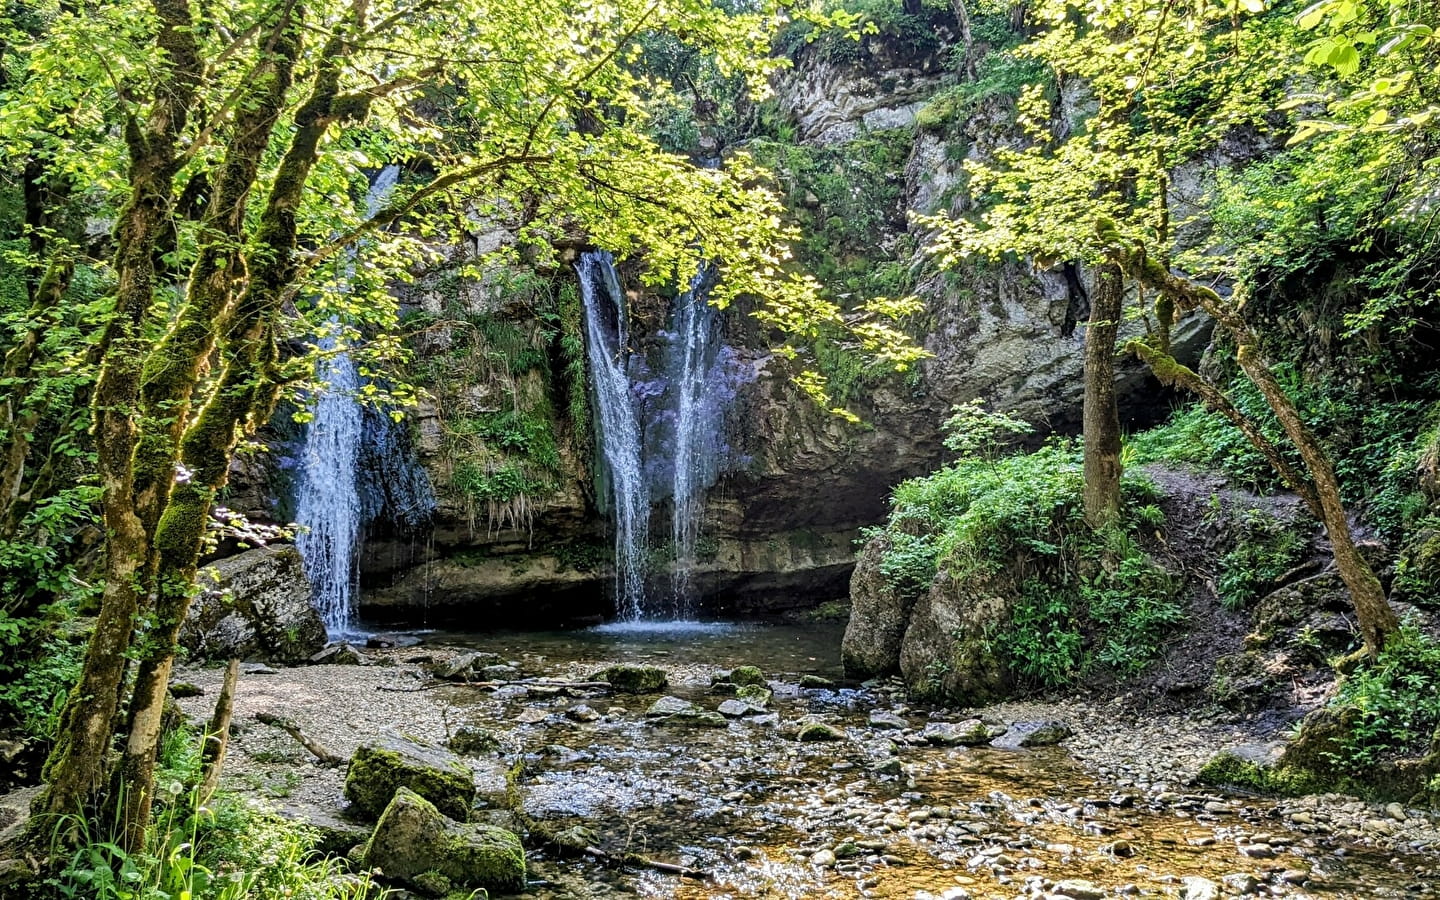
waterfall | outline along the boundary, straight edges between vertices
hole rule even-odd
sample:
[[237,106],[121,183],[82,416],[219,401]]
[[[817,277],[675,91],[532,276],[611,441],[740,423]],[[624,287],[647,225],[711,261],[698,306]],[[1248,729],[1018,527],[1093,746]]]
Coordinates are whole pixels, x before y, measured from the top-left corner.
[[642,461],[641,430],[629,374],[630,354],[623,295],[611,255],[602,251],[583,254],[577,266],[585,315],[586,346],[595,405],[594,416],[605,479],[597,479],[597,486],[614,513],[615,529],[616,605],[624,619],[639,620],[645,613],[644,583],[650,507],[649,492]]
[[[705,266],[673,304],[667,328],[656,335],[662,340],[653,371],[629,346],[624,299],[612,258],[607,252],[584,253],[578,266],[584,310],[600,465],[596,481],[601,500],[613,510],[615,524],[616,602],[621,618],[632,621],[667,616],[681,621],[695,616],[692,582],[707,494],[728,461],[724,435],[725,415],[740,382],[752,377],[721,342],[718,310],[707,301],[714,273]],[[671,582],[667,604],[645,595],[651,501],[671,500],[670,544]]]
[[[316,379],[326,386],[312,406],[312,418],[306,433],[295,515],[302,528],[296,539],[312,588],[312,598],[332,638],[342,637],[352,629],[353,596],[357,578],[355,553],[361,533],[361,505],[356,476],[356,466],[363,435],[363,413],[356,397],[360,381],[354,364],[346,352],[323,356],[317,363]],[[322,351],[334,350],[336,338],[329,336],[318,342]]]
[[[339,320],[331,317],[328,333],[317,342],[322,354],[316,365],[316,380],[325,386],[311,404],[312,418],[306,430],[297,489],[295,519],[303,527],[295,540],[312,586],[312,599],[333,638],[352,633],[358,577],[357,554],[366,523],[384,514],[406,525],[428,517],[435,505],[428,482],[413,463],[396,461],[402,443],[388,417],[368,415],[357,398],[363,382],[348,352],[336,352]],[[366,196],[366,217],[371,217],[383,206],[399,179],[399,166],[387,165],[375,177]],[[360,477],[364,457],[377,458],[381,482]],[[350,265],[352,277],[355,257],[352,253]]]
[[685,619],[693,615],[691,577],[696,560],[696,547],[705,508],[706,492],[718,477],[723,449],[722,437],[723,407],[729,401],[720,367],[717,310],[707,300],[707,284],[710,274],[707,266],[696,275],[687,291],[678,297],[673,312],[664,378],[671,390],[673,410],[673,438],[669,449],[671,466],[671,544],[673,555],[672,592],[676,618]]

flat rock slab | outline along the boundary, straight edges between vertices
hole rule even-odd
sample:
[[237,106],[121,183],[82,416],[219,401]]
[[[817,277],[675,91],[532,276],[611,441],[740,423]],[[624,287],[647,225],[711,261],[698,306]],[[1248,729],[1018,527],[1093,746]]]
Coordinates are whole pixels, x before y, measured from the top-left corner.
[[933,722],[927,725],[921,734],[922,739],[933,745],[949,747],[960,746],[979,746],[989,743],[1000,732],[978,719],[970,719],[959,723]]

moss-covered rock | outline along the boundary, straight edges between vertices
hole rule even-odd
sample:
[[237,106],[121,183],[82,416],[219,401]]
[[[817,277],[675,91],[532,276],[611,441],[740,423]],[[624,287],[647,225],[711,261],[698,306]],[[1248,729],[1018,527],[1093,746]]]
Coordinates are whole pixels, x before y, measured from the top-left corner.
[[408,789],[432,803],[445,815],[461,821],[468,819],[475,795],[473,772],[457,757],[448,751],[395,735],[385,735],[361,745],[352,757],[347,774],[344,793],[356,813],[371,818],[379,817],[402,787]]
[[1284,749],[1278,745],[1240,745],[1219,751],[1197,772],[1196,781],[1201,784],[1245,789],[1290,796],[1321,790],[1326,786],[1313,774],[1282,763]]
[[762,709],[766,707],[773,696],[773,691],[762,684],[748,684],[738,688],[736,694],[737,699]]
[[764,686],[767,682],[762,670],[755,666],[742,666],[732,670],[724,680],[741,687],[752,685]]
[[820,722],[808,722],[801,726],[795,738],[801,742],[832,742],[844,740],[845,736],[844,732],[834,726]]
[[488,825],[459,823],[445,816],[423,797],[405,787],[400,787],[383,813],[361,855],[363,866],[380,869],[387,877],[418,887],[440,885],[442,879],[461,889],[480,889],[511,893],[523,891],[526,878],[524,849],[518,836],[504,829]]
[[500,752],[502,745],[500,738],[493,732],[487,729],[462,725],[448,740],[447,747],[455,753],[468,756],[478,756]]
[[666,672],[658,667],[620,664],[612,666],[591,676],[591,680],[606,681],[616,693],[637,694],[657,693],[668,685],[668,678]]

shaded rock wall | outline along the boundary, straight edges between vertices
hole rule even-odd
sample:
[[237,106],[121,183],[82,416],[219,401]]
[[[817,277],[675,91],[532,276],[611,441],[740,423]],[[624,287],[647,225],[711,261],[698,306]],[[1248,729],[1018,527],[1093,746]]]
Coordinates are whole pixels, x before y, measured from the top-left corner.
[[[1040,433],[1079,431],[1083,329],[1076,329],[1077,280],[1060,271],[1036,272],[1020,262],[980,264],[952,273],[938,273],[921,252],[928,237],[906,221],[908,213],[965,208],[961,161],[1012,141],[1010,106],[1004,97],[981,104],[953,127],[939,131],[917,128],[916,116],[953,78],[946,65],[952,37],[937,13],[933,38],[920,47],[877,35],[845,53],[823,52],[818,42],[797,50],[797,66],[776,84],[778,103],[801,146],[838,149],[880,133],[908,142],[909,157],[902,170],[884,173],[900,198],[861,243],[892,249],[926,307],[912,329],[931,355],[911,377],[867,377],[846,403],[864,422],[852,426],[800,396],[790,381],[797,364],[771,353],[772,339],[736,308],[727,316],[727,339],[749,377],[726,424],[736,463],[713,489],[703,533],[710,549],[693,579],[706,611],[724,614],[759,614],[845,595],[859,529],[883,519],[893,485],[935,468],[946,459],[939,426],[953,403],[979,398],[1038,424]],[[558,338],[530,330],[526,346],[538,355],[534,369],[511,373],[507,395],[494,379],[426,386],[435,398],[415,419],[416,445],[437,486],[440,505],[432,532],[422,537],[374,533],[362,558],[363,614],[394,619],[440,619],[486,625],[552,624],[609,614],[613,591],[608,525],[597,503],[589,434],[563,419],[568,385]],[[558,464],[543,474],[546,488],[527,495],[522,508],[483,502],[449,487],[467,458],[449,431],[458,409],[471,416],[489,415],[517,399],[553,423]],[[483,227],[473,246],[449,248],[445,265],[410,287],[413,306],[441,319],[458,311],[522,321],[536,305],[506,300],[513,273],[456,279],[452,269],[509,239]],[[1162,416],[1171,398],[1136,366],[1122,362],[1119,391],[1126,424],[1137,428]],[[635,340],[653,345],[666,301],[632,290]],[[427,331],[420,357],[452,354],[461,330]],[[1190,320],[1177,337],[1182,348],[1197,354],[1209,335],[1204,321]],[[837,213],[801,190],[790,205],[818,222]],[[668,533],[667,510],[660,507],[652,531]],[[565,268],[540,274],[561,284],[574,276]],[[667,573],[658,571],[654,581],[663,593]],[[1071,96],[1066,108],[1082,107],[1083,97]]]

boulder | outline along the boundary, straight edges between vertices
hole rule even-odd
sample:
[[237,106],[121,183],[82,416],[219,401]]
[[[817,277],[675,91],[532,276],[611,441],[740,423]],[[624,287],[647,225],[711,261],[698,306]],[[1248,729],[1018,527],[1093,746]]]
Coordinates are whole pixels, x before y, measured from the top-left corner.
[[396,735],[390,734],[364,743],[356,751],[350,762],[343,793],[357,814],[370,818],[378,818],[401,788],[406,788],[424,798],[449,817],[463,821],[468,818],[476,793],[473,771],[451,752]]
[[835,682],[831,679],[816,675],[811,674],[801,675],[798,684],[803,689],[834,689],[836,686]]
[[365,665],[366,661],[363,655],[355,648],[347,642],[341,641],[330,645],[309,657],[308,661],[312,664],[319,665]]
[[315,852],[331,855],[343,855],[352,848],[366,842],[372,831],[371,827],[348,816],[334,805],[302,800],[287,800],[276,807],[276,812],[281,818],[304,825],[314,830],[316,837]]
[[311,604],[311,590],[299,553],[292,545],[276,545],[254,549],[218,561],[202,569],[197,578],[200,589],[179,632],[179,643],[198,659],[258,658],[279,662],[297,663],[305,661],[324,647],[328,638],[323,621]]
[[893,712],[881,710],[874,710],[869,714],[868,722],[871,727],[887,730],[899,730],[909,728],[910,724],[906,719]]
[[645,715],[652,718],[695,713],[699,711],[699,707],[690,702],[674,696],[665,696],[656,700],[647,710]]
[[667,696],[659,698],[644,714],[656,725],[674,727],[724,727],[728,724],[725,716],[717,712],[704,710],[695,704],[677,697]]
[[846,735],[839,728],[825,723],[812,721],[802,725],[795,738],[801,742],[832,742],[844,740]]
[[722,728],[727,727],[728,722],[725,716],[718,712],[698,710],[652,719],[652,724],[668,727],[699,727]]
[[665,670],[651,666],[622,665],[612,666],[591,676],[591,680],[607,682],[616,693],[633,694],[655,693],[665,688],[668,682],[668,677]]
[[497,826],[459,823],[445,816],[423,797],[402,786],[382,813],[372,836],[362,851],[362,864],[368,868],[378,868],[385,876],[417,887],[430,886],[434,875],[442,876],[451,886],[465,890],[479,889],[516,894],[525,888],[526,866],[523,847],[518,835]]
[[434,671],[435,677],[444,680],[466,681],[476,677],[480,677],[480,673],[485,667],[502,663],[504,659],[497,653],[471,652],[462,654],[439,666]]
[[842,662],[846,676],[852,678],[866,678],[899,670],[902,643],[917,598],[913,592],[898,590],[892,581],[879,570],[885,553],[890,549],[889,539],[882,536],[867,542],[859,555],[851,581],[852,612],[842,641]]
[[767,707],[775,692],[761,684],[748,684],[737,688],[736,698],[757,707],[762,710]]
[[926,594],[916,603],[900,649],[900,669],[913,697],[940,700],[957,705],[978,706],[1006,698],[1014,688],[1014,675],[991,635],[1011,624],[1016,591],[1002,579],[979,571],[958,579],[942,569]]
[[467,725],[456,728],[445,746],[462,756],[480,756],[500,752],[500,737],[489,729],[481,729]]
[[971,719],[959,723],[933,722],[927,725],[920,736],[932,745],[949,747],[958,746],[978,746],[989,743],[999,732],[994,730],[979,719]]
[[723,680],[743,688],[747,686],[758,686],[765,687],[766,679],[762,670],[755,666],[741,666],[730,672]]
[[1004,734],[994,738],[991,743],[995,747],[1005,749],[1028,748],[1055,745],[1070,737],[1074,731],[1066,723],[1057,721],[1013,722]]

